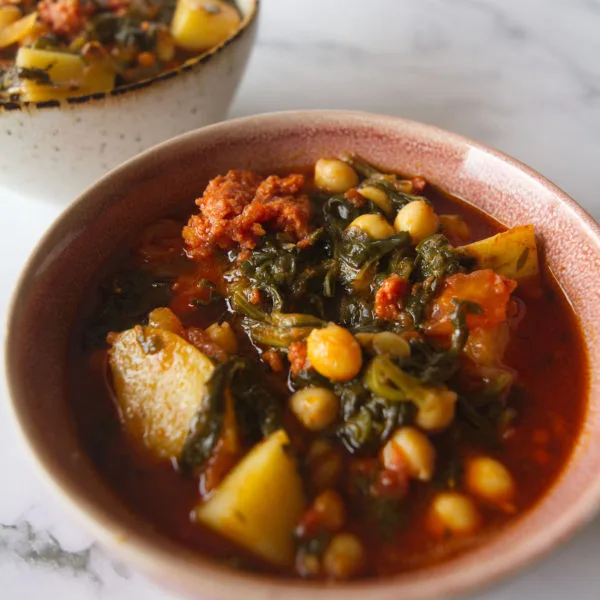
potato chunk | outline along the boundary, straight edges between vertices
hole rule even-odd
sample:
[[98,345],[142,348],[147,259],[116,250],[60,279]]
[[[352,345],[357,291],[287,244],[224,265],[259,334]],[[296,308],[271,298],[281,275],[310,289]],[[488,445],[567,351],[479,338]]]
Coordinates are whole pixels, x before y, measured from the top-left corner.
[[458,248],[459,252],[476,260],[478,269],[491,269],[497,273],[520,283],[537,280],[539,270],[537,249],[533,225],[516,226],[509,230],[479,241]]
[[53,85],[28,80],[23,81],[21,85],[21,99],[25,101],[43,101],[70,97],[108,91],[114,87],[115,71],[109,58],[99,58],[86,62],[80,56],[68,53],[22,47],[18,50],[15,61],[17,67],[40,70],[48,74]]
[[215,46],[234,33],[240,24],[240,17],[236,9],[230,4],[217,0],[178,0],[171,26],[171,32],[176,44],[190,51],[205,51]]
[[205,384],[212,374],[214,367],[210,359],[182,338],[169,331],[139,325],[117,335],[109,352],[109,361],[115,391],[123,424],[134,441],[158,458],[179,458],[193,418],[201,406],[205,391]]
[[11,22],[8,12],[3,5],[3,19],[4,23],[0,29],[0,49],[5,48],[20,41],[31,32],[35,25],[37,17],[37,13],[35,12],[18,19]]
[[206,502],[196,509],[196,519],[274,565],[291,565],[295,552],[293,532],[302,514],[305,502],[302,484],[295,461],[286,448],[291,443],[285,431],[279,430],[253,449],[229,474]]
[[0,30],[20,19],[22,15],[21,11],[18,6],[7,4],[9,5],[0,5]]

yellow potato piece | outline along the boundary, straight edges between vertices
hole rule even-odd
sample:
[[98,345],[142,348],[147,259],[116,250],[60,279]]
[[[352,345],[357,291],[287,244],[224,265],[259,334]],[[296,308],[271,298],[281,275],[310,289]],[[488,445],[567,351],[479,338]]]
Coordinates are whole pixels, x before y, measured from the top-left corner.
[[171,25],[171,32],[176,44],[188,50],[195,51],[205,51],[217,45],[233,34],[238,28],[240,24],[240,17],[236,9],[232,6],[219,0],[178,0],[176,8]]
[[37,15],[37,11],[12,22],[0,28],[0,49],[7,47],[18,42],[28,35],[36,23]]
[[22,15],[21,11],[18,6],[12,5],[2,5],[0,8],[0,28],[3,28],[18,20]]
[[120,410],[122,423],[133,440],[158,458],[179,458],[192,421],[202,403],[205,391],[205,385],[215,368],[209,358],[182,338],[171,332],[154,328],[137,326],[119,334],[109,351],[109,364],[111,369],[114,388]]
[[98,60],[88,63],[84,69],[82,85],[79,94],[91,94],[110,91],[114,88],[116,75],[114,66],[110,59],[108,58],[104,60]]
[[108,91],[114,87],[115,72],[112,64],[109,59],[92,61],[87,63],[79,56],[74,54],[29,48],[20,48],[16,55],[15,64],[19,67],[39,69],[48,73],[53,85],[40,84],[32,80],[22,81],[20,88],[22,101],[42,101],[65,98]]
[[477,263],[477,267],[481,269],[491,269],[504,276],[515,280],[520,283],[537,279],[539,272],[538,255],[533,225],[527,225],[516,227],[488,238],[457,248],[461,254],[474,258]]
[[20,48],[17,53],[15,60],[15,64],[20,67],[40,69],[47,72],[54,83],[64,83],[78,81],[82,78],[84,66],[84,62],[80,56],[64,52],[59,52],[30,48]]
[[305,503],[303,488],[296,463],[286,447],[291,443],[284,430],[279,430],[253,449],[227,476],[208,500],[196,509],[196,519],[274,565],[291,565],[294,559],[295,549],[293,532],[302,514]]

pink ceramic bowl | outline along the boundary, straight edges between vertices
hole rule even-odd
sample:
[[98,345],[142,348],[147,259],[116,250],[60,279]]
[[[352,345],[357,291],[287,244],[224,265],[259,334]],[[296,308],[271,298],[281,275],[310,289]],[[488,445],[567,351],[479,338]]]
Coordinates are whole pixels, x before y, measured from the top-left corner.
[[[528,564],[559,544],[594,515],[600,501],[600,445],[592,441],[600,439],[600,229],[584,211],[555,186],[520,163],[462,137],[429,126],[395,118],[357,113],[320,111],[273,114],[227,122],[189,133],[145,152],[100,180],[66,211],[40,243],[20,280],[9,321],[7,345],[7,370],[15,415],[45,477],[106,547],[159,582],[193,599],[214,600],[412,600],[452,595],[490,582]],[[156,533],[150,524],[130,512],[101,480],[79,448],[65,400],[66,342],[76,309],[92,275],[121,240],[178,204],[195,199],[209,178],[232,167],[268,170],[307,164],[322,156],[335,155],[351,150],[391,170],[419,175],[482,208],[507,225],[534,223],[549,264],[570,299],[583,327],[591,373],[589,400],[583,431],[563,476],[536,508],[471,552],[443,564],[396,578],[330,586],[299,581],[282,580],[230,570],[179,546]]]

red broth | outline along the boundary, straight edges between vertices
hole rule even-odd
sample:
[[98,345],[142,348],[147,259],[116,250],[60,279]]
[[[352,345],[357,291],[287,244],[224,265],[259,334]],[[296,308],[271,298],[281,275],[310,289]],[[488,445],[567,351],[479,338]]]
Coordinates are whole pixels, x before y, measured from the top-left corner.
[[[515,410],[517,416],[507,429],[499,446],[485,452],[502,461],[512,474],[516,483],[515,512],[504,512],[480,505],[484,526],[477,534],[458,538],[436,539],[425,534],[427,508],[437,489],[433,483],[412,482],[403,504],[402,524],[394,535],[382,536],[351,509],[347,529],[358,534],[366,548],[367,563],[361,573],[362,577],[379,577],[424,567],[447,559],[486,541],[508,523],[531,510],[557,480],[565,466],[580,431],[588,387],[586,355],[578,322],[568,301],[548,269],[542,268],[542,293],[534,295],[515,292],[523,317],[512,335],[503,362],[519,374],[507,405]],[[171,463],[157,461],[135,450],[122,429],[111,388],[106,359],[106,343],[89,344],[90,320],[98,311],[100,286],[107,277],[125,265],[135,270],[141,264],[137,247],[141,239],[137,237],[123,247],[92,286],[73,329],[69,365],[70,405],[83,448],[102,477],[131,511],[143,517],[165,536],[199,552],[234,566],[288,576],[294,571],[273,568],[205,527],[190,521],[190,513],[199,501],[198,480],[182,476]],[[460,214],[470,227],[473,240],[481,239],[505,229],[502,225],[472,206],[429,187],[425,192],[438,213]],[[210,307],[189,312],[182,317],[185,326],[205,327],[223,315],[226,305],[218,302]],[[203,268],[182,257],[173,260],[172,253],[162,266],[172,276]],[[177,256],[182,253],[181,242],[172,232],[180,230],[188,218],[174,217],[176,224],[165,228],[171,232],[163,235],[164,247],[175,247]],[[434,437],[439,456],[456,451],[456,441],[447,432]],[[286,370],[270,375],[281,388],[286,388]],[[458,442],[462,454],[480,450],[470,443]],[[290,430],[298,432],[298,424],[287,414]],[[256,349],[244,343],[242,352],[256,355]],[[315,435],[300,432],[297,438],[311,440]],[[344,454],[346,464],[352,458]]]

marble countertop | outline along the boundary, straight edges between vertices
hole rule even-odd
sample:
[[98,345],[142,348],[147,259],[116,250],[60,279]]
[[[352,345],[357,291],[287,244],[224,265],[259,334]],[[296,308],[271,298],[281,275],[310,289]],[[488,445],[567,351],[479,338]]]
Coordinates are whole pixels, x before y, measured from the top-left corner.
[[[580,202],[596,219],[600,219],[600,19],[600,0],[418,0],[262,0],[261,28],[256,48],[230,116],[299,108],[344,108],[386,113],[428,122],[466,135],[513,155],[546,175]],[[103,552],[39,482],[8,414],[4,379],[0,379],[0,471],[5,482],[0,493],[0,597],[13,600],[68,598],[72,600],[166,600],[175,598]],[[478,600],[540,599],[549,600],[597,600],[600,593],[600,520],[596,520],[574,539],[537,566],[492,589],[473,595]],[[28,252],[58,213],[57,207],[0,192],[2,234],[0,238],[0,314],[4,320],[12,287]]]

